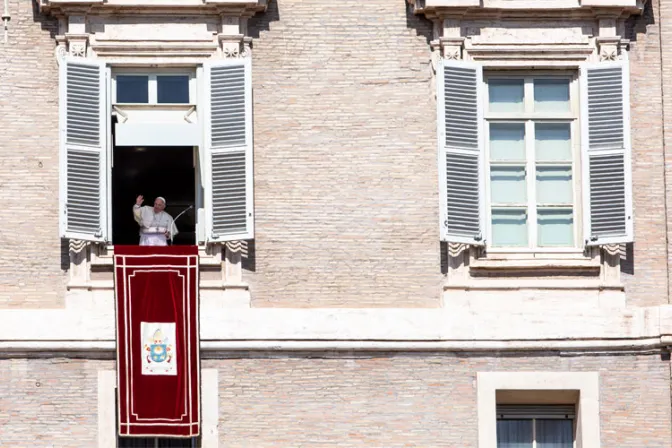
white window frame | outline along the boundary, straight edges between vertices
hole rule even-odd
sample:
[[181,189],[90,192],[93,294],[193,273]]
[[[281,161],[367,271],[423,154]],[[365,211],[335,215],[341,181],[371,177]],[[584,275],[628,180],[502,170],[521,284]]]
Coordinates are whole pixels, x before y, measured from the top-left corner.
[[[113,105],[148,105],[160,107],[165,106],[185,105],[194,106],[197,104],[197,67],[190,68],[186,67],[182,68],[174,68],[168,67],[164,68],[150,69],[145,67],[141,68],[119,67],[112,66],[112,88],[111,97]],[[164,76],[178,75],[189,76],[189,103],[157,103],[158,96],[157,77]],[[148,76],[148,103],[120,103],[116,101],[117,95],[117,75]]]
[[[176,106],[185,107],[198,106],[198,74],[201,69],[201,65],[197,65],[185,67],[163,67],[159,68],[139,67],[129,67],[110,63],[107,70],[111,72],[111,83],[108,97],[111,105],[129,105],[138,107],[149,106],[153,109],[170,108]],[[157,77],[163,75],[180,75],[189,76],[189,103],[157,103]],[[125,75],[148,76],[148,103],[120,103],[116,102],[117,90],[116,78],[119,75]],[[195,199],[197,204],[203,204],[202,192],[204,179],[201,166],[202,154],[203,150],[201,146],[195,146],[193,150],[194,158],[194,167],[197,185]],[[111,199],[110,199],[108,222],[110,241],[106,243],[106,249],[113,252],[115,242],[113,241],[112,228]],[[110,136],[108,136],[109,147],[107,151],[111,161],[114,145]],[[195,245],[204,246],[205,242],[199,240],[198,235],[199,231],[197,222]],[[111,174],[107,186],[111,195],[112,181]]]
[[496,409],[497,401],[496,394],[498,390],[525,391],[561,391],[578,392],[578,403],[576,403],[575,432],[575,439],[574,443],[576,448],[601,448],[600,436],[599,395],[599,388],[600,376],[599,372],[477,372],[477,379],[478,448],[497,448],[497,418]]
[[[484,112],[483,127],[485,146],[484,154],[485,188],[486,244],[488,253],[503,254],[582,254],[584,250],[582,237],[583,227],[581,169],[581,135],[579,85],[579,72],[574,70],[529,70],[501,71],[484,69],[482,96],[481,100]],[[537,245],[537,221],[535,188],[536,182],[536,173],[534,135],[535,122],[566,122],[571,120],[572,170],[573,196],[574,244],[569,247],[541,247]],[[528,243],[527,247],[492,247],[492,210],[490,172],[489,122],[510,123],[525,123],[526,176],[527,182]],[[555,79],[568,79],[570,83],[570,111],[565,114],[534,113],[534,89],[533,80],[538,78]],[[520,79],[524,78],[524,113],[497,113],[489,111],[489,96],[488,83],[490,79]]]

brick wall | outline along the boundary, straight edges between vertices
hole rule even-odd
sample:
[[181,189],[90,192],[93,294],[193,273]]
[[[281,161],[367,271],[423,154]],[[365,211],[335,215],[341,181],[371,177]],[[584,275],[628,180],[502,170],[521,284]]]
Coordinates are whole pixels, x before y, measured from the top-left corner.
[[[420,446],[424,447],[477,448],[476,371],[600,371],[600,411],[603,448],[668,448],[672,446],[669,383],[669,364],[657,355],[643,356],[556,357],[552,356],[463,357],[450,354],[378,355],[371,356],[336,357],[332,359],[279,356],[268,359],[205,360],[202,368],[217,368],[219,372],[219,424],[220,446],[253,448],[306,446],[387,447]],[[0,359],[0,447],[93,447],[97,439],[97,370],[114,370],[114,361],[64,359]]]
[[255,272],[246,271],[246,279],[251,285],[253,306],[365,307],[370,306],[439,306],[441,280],[438,217],[438,176],[435,113],[429,58],[430,23],[408,13],[403,0],[335,1],[274,0],[266,13],[252,19],[251,34],[255,36],[253,56],[256,216]]
[[12,16],[9,28],[9,44],[0,43],[0,178],[0,307],[62,307],[66,274],[62,269],[62,253],[58,227],[58,69],[54,53],[57,21],[37,13],[31,0],[9,0],[9,10]]
[[[663,126],[661,88],[660,18],[657,0],[653,0],[648,4],[644,15],[629,20],[628,27],[632,43],[630,54],[632,143],[633,149],[633,192],[635,228],[635,242],[622,269],[628,304],[638,306],[658,305],[668,303],[667,291],[668,275],[667,257],[669,252],[666,243],[665,164],[663,146]],[[672,52],[672,47],[668,43],[663,50]],[[672,72],[665,77],[672,80]]]
[[[411,14],[403,1],[273,0],[267,12],[252,19],[249,30],[254,40],[256,217],[257,237],[244,274],[252,289],[253,306],[363,307],[368,306],[439,307],[442,281],[438,235],[438,184],[435,111],[429,55],[430,22]],[[62,307],[68,258],[58,237],[58,75],[54,52],[57,21],[38,13],[30,1],[10,0],[10,42],[0,50],[0,131],[4,134],[0,147],[0,307]],[[665,191],[665,163],[663,147],[663,93],[672,108],[669,60],[663,47],[661,64],[660,36],[671,33],[667,28],[660,29],[661,18],[672,13],[672,2],[651,0],[644,16],[628,20],[628,36],[631,40],[632,122],[636,242],[623,268],[629,304],[641,306],[668,303],[668,260]],[[660,74],[666,80],[661,93]]]
[[550,356],[466,357],[450,355],[402,355],[386,357],[377,355],[371,358],[310,359],[280,356],[270,359],[205,360],[203,368],[219,368],[220,418],[220,445],[228,447],[288,447],[304,446],[313,448],[331,446],[356,447],[426,447],[477,448],[476,371],[600,371],[600,404],[602,448],[668,448],[672,445],[670,422],[669,366],[657,356],[561,357]]
[[98,361],[55,358],[51,359],[0,359],[0,447],[13,448],[67,447],[75,448],[92,447],[97,446],[97,380],[98,370],[111,370],[115,368],[113,361]]

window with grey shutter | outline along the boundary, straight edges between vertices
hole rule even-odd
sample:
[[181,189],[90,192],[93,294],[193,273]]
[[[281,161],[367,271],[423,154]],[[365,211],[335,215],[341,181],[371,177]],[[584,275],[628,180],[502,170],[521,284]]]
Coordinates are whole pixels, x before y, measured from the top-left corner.
[[253,153],[251,63],[250,58],[243,58],[204,63],[204,78],[203,101],[205,112],[204,152],[208,178],[205,186],[207,217],[207,239],[212,242],[250,239],[254,237],[253,196]]
[[64,60],[60,66],[60,83],[59,87],[60,101],[59,121],[60,141],[60,237],[102,242],[108,240],[108,225],[107,212],[108,198],[107,181],[108,177],[107,126],[109,115],[107,96],[107,74],[105,64],[95,60],[79,58]]
[[481,94],[482,84],[482,67],[474,63],[444,60],[440,63],[437,75],[437,87],[440,190],[440,216],[441,240],[446,241],[480,245],[484,244],[483,236],[484,222],[483,185],[483,148]]
[[629,76],[627,60],[613,63],[585,64],[581,69],[581,101],[583,178],[584,235],[587,245],[619,244],[633,241],[633,228],[631,174],[631,158],[629,100]]

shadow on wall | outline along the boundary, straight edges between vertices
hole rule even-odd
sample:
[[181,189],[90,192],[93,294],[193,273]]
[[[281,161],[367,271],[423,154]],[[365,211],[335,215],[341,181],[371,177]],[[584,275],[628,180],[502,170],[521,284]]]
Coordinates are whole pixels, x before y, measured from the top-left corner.
[[244,242],[246,250],[243,253],[241,257],[241,263],[242,269],[248,271],[252,272],[256,272],[256,256],[255,239]]
[[[59,29],[58,20],[55,18],[44,14],[39,11],[39,1],[33,1],[32,4],[33,17],[33,21],[40,24],[42,30],[49,31],[51,39],[53,39],[57,36]],[[56,43],[54,40],[54,46]]]
[[68,271],[70,267],[69,260],[69,240],[67,239],[61,238],[60,253],[60,265],[62,271]]
[[645,4],[642,14],[637,16],[630,16],[625,23],[625,38],[636,42],[638,34],[646,34],[648,26],[656,23],[652,3],[654,2],[650,1]]
[[250,18],[248,24],[248,34],[253,38],[252,45],[254,47],[254,41],[259,38],[262,31],[269,31],[271,22],[279,21],[280,19],[279,5],[278,4],[280,0],[270,0],[267,9],[265,13],[257,14]]
[[430,49],[429,45],[433,38],[433,23],[423,15],[418,15],[414,14],[412,5],[405,0],[399,0],[404,3],[406,10],[406,22],[407,28],[416,30],[416,35],[425,37],[428,47],[428,56],[429,58]]
[[625,245],[625,251],[621,254],[620,267],[621,273],[630,275],[634,275],[634,243],[629,243]]

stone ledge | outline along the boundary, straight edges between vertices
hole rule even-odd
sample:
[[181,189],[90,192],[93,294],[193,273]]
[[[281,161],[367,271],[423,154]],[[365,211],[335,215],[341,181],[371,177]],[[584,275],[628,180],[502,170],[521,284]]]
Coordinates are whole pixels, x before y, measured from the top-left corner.
[[[200,333],[203,341],[226,341],[231,347],[253,343],[269,349],[280,340],[290,348],[293,341],[303,344],[315,343],[316,348],[325,341],[350,347],[401,344],[452,349],[463,345],[471,350],[481,347],[495,349],[518,348],[571,348],[575,345],[596,346],[622,345],[626,347],[637,347],[642,344],[659,346],[662,336],[672,336],[672,305],[642,308],[563,308],[549,313],[547,309],[523,309],[474,312],[463,307],[428,309],[282,309],[260,308],[237,309],[202,305],[200,309]],[[27,344],[59,344],[69,341],[75,345],[91,342],[113,343],[115,336],[115,317],[113,301],[104,301],[88,309],[32,310],[0,310],[0,340],[6,347]]]
[[603,290],[617,291],[621,292],[624,291],[624,287],[620,285],[605,285],[598,281],[578,282],[574,280],[568,286],[566,280],[542,281],[537,280],[528,282],[522,282],[518,279],[514,280],[507,279],[502,281],[498,280],[487,282],[455,283],[447,284],[442,287],[444,291],[456,290],[465,291],[504,291],[527,290],[574,290],[579,291],[592,290],[596,291]]
[[544,1],[510,0],[407,0],[416,14],[424,14],[430,17],[438,17],[457,14],[461,15],[475,11],[510,11],[533,14],[543,10],[548,11],[556,10],[560,12],[575,11],[585,11],[596,14],[601,14],[608,12],[618,15],[625,14],[640,14],[648,0],[548,0]]
[[[114,245],[107,245],[107,246],[99,248],[98,251],[93,250],[91,256],[91,267],[113,267]],[[205,246],[199,246],[199,266],[219,267],[221,264],[221,257],[219,253],[211,254],[206,253],[206,249]]]
[[[507,341],[466,341],[461,340],[445,341],[351,341],[329,340],[311,341],[271,340],[251,340],[237,341],[215,340],[201,340],[200,349],[214,357],[219,358],[221,353],[240,352],[301,352],[305,353],[320,352],[444,352],[519,352],[552,351],[601,354],[608,353],[660,353],[669,350],[669,344],[663,341],[664,336],[639,339],[618,339],[602,341],[586,340],[572,340],[550,341],[545,340]],[[73,340],[32,341],[0,341],[0,354],[4,356],[27,357],[48,356],[54,352],[60,356],[77,354],[92,356],[102,353],[113,353],[117,343],[113,340]]]
[[571,259],[564,258],[554,259],[538,259],[540,258],[524,259],[478,258],[471,260],[469,265],[470,270],[485,271],[505,271],[512,270],[521,271],[540,270],[563,271],[599,271],[601,265],[599,261],[583,257]]
[[251,16],[256,13],[266,11],[268,4],[268,0],[141,0],[83,0],[79,1],[67,0],[39,0],[40,11],[44,13],[52,13],[57,11],[67,15],[71,12],[83,13],[93,13],[101,11],[112,11],[116,12],[120,10],[143,11],[154,13],[181,15],[184,9],[207,10],[218,13],[228,13],[243,16]]

